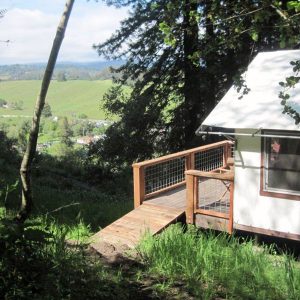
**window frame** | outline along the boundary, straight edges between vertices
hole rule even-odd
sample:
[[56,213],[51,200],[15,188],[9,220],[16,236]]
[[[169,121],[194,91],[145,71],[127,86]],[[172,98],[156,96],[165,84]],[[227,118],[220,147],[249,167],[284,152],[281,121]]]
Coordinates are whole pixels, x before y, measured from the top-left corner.
[[[280,198],[292,200],[299,200],[300,202],[300,191],[296,193],[292,191],[280,189],[266,189],[265,185],[266,183],[267,167],[268,169],[267,163],[267,158],[266,160],[267,155],[266,150],[267,139],[271,137],[268,137],[262,136],[261,139],[261,161],[260,184],[260,195],[262,196],[266,196],[276,198]],[[265,135],[270,134],[275,136],[278,135],[278,136],[285,135],[285,136],[294,135],[299,136],[299,140],[300,138],[300,134],[299,132],[291,131],[269,130],[262,130],[262,135],[267,134]],[[299,173],[300,175],[300,170]]]

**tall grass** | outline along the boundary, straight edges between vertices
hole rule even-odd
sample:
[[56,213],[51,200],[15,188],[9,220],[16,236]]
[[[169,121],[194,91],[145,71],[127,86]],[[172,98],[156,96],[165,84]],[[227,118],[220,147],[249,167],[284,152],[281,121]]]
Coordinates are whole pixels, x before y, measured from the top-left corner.
[[214,299],[218,297],[240,299],[300,299],[300,270],[291,256],[286,255],[279,257],[275,255],[273,247],[256,247],[251,240],[246,241],[223,234],[216,235],[212,233],[200,233],[191,225],[186,230],[178,224],[172,226],[156,237],[146,236],[139,246],[139,250],[150,273],[157,274],[166,280],[173,282],[184,281],[191,293],[202,299]]
[[[0,217],[0,299],[52,299],[129,299],[126,289],[126,284],[120,272],[106,269],[101,263],[98,257],[95,259],[86,253],[84,246],[80,242],[71,247],[65,242],[70,232],[66,226],[59,226],[54,222],[44,219],[33,219],[26,221],[25,226],[26,230],[22,231],[18,225]],[[74,230],[72,234],[77,234]],[[82,233],[77,232],[78,236]],[[42,239],[46,236],[46,240]]]
[[35,187],[35,192],[38,196],[36,197],[34,215],[41,215],[45,214],[52,217],[60,224],[66,224],[72,227],[78,225],[79,220],[86,225],[89,225],[92,231],[96,231],[106,226],[125,214],[132,209],[133,203],[126,196],[122,195],[111,196],[103,192],[95,190],[79,189],[66,189],[62,191],[55,188],[43,185],[42,187]]
[[[131,188],[130,184],[128,183],[130,174],[125,174],[106,179],[101,173],[101,169],[89,171],[89,169],[85,169],[82,161],[65,156],[60,160],[47,156],[37,157],[38,163],[34,166],[32,174],[33,179],[32,184],[34,203],[32,214],[33,217],[45,216],[49,219],[54,220],[59,224],[69,226],[69,229],[79,226],[79,221],[94,232],[106,226],[125,214],[133,208],[133,204]],[[4,175],[0,173],[0,206],[5,205],[13,214],[20,207],[21,187],[20,181],[17,187],[6,196],[6,188],[14,185],[18,178],[18,174],[17,165],[10,164],[6,166],[7,170]]]

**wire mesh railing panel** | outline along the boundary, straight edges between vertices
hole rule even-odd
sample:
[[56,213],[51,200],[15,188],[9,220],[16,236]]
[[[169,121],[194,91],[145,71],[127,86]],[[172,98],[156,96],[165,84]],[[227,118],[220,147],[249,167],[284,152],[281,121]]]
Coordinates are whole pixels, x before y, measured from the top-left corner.
[[195,168],[196,170],[205,171],[209,171],[214,170],[223,166],[224,162],[223,163],[224,148],[225,147],[221,146],[219,147],[204,151],[195,153]]
[[229,214],[230,202],[230,181],[215,179],[199,177],[198,182],[198,207],[196,208],[225,214]]
[[231,157],[233,157],[234,159],[235,155],[235,143],[232,143],[230,146],[230,153]]
[[186,161],[185,157],[180,157],[161,163],[145,167],[145,193],[146,195],[162,189],[184,181],[185,179],[185,161]]

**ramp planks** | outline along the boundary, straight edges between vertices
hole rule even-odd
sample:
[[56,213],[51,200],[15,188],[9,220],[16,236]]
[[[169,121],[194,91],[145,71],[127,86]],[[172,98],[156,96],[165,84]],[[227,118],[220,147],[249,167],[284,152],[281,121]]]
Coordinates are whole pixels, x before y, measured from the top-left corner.
[[93,236],[91,245],[97,252],[97,246],[101,241],[109,243],[113,245],[125,245],[133,249],[138,243],[142,236],[147,232],[153,235],[157,234],[170,224],[176,222],[185,212],[183,208],[178,208],[156,205],[156,204],[144,202],[142,205],[127,214],[106,227]]

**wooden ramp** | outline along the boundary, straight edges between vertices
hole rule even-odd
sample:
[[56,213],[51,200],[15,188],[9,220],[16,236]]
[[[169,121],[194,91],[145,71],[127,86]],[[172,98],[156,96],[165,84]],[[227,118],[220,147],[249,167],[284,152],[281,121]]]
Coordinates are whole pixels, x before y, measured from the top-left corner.
[[94,235],[92,239],[91,245],[96,251],[100,242],[106,242],[115,245],[125,245],[131,248],[135,247],[145,232],[148,232],[153,235],[157,234],[170,224],[176,222],[185,212],[183,208],[175,208],[167,206],[156,205],[156,204],[144,202],[142,205],[127,214],[106,227]]

